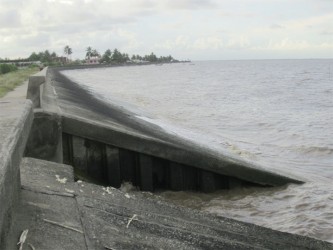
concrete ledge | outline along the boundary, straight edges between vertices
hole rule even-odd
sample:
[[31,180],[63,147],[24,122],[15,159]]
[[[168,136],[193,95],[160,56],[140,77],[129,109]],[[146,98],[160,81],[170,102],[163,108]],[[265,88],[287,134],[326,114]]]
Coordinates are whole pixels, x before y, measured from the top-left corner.
[[0,207],[0,247],[8,234],[9,227],[12,217],[13,208],[17,203],[19,199],[20,185],[20,172],[19,167],[29,134],[33,119],[32,104],[30,100],[24,101],[11,101],[10,99],[6,99],[6,101],[0,101],[0,107],[1,111],[0,116]]
[[157,157],[182,164],[213,172],[219,174],[235,177],[247,181],[263,185],[276,186],[292,183],[302,183],[301,181],[264,170],[254,164],[242,160],[224,156],[215,152],[215,154],[204,148],[200,148],[193,144],[183,145],[187,142],[183,142],[180,137],[174,144],[155,137],[139,133],[133,133],[132,131],[124,129],[118,129],[109,125],[109,124],[92,120],[76,117],[65,113],[62,118],[63,132],[73,135],[103,143],[109,145],[131,150],[132,151]]

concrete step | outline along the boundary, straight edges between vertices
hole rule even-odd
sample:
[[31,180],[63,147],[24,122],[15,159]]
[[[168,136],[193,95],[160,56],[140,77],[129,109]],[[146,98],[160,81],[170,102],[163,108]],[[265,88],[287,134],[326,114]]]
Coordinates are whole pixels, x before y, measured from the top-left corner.
[[69,192],[70,187],[74,185],[73,172],[70,166],[29,158],[23,158],[21,165],[21,179],[22,189],[20,202],[16,208],[14,213],[12,226],[10,234],[8,238],[6,249],[18,249],[17,244],[21,234],[24,230],[28,230],[27,238],[22,249],[86,249],[85,238],[77,204],[74,193]]

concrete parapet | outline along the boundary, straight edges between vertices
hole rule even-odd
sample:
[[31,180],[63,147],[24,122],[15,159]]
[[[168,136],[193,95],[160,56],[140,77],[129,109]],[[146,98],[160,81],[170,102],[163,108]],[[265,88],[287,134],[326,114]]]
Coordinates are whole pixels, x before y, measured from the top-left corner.
[[30,157],[51,161],[61,163],[62,161],[62,139],[61,118],[56,114],[47,113],[40,109],[34,109],[34,119],[33,124],[30,135],[28,140],[26,149],[25,156]]
[[19,199],[20,187],[20,172],[19,167],[29,134],[33,119],[32,104],[30,100],[24,101],[12,101],[8,99],[4,102],[0,102],[0,107],[1,111],[0,116],[0,248],[7,236],[12,218],[13,208],[17,203]]
[[27,99],[29,99],[32,101],[34,109],[35,108],[40,108],[41,106],[41,85],[45,82],[45,78],[47,70],[47,68],[46,68],[34,75],[29,77],[28,87],[27,94]]

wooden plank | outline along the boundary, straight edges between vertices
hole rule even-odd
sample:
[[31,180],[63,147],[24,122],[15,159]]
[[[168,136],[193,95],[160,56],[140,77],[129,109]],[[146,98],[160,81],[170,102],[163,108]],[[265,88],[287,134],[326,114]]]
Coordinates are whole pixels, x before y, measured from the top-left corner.
[[211,172],[205,170],[201,170],[199,174],[199,178],[200,186],[201,191],[204,192],[209,193],[207,192],[212,192],[216,191],[217,187],[216,178],[215,179],[215,174]]
[[119,188],[121,185],[122,180],[121,179],[121,173],[119,155],[119,149],[115,147],[109,146],[107,144],[106,148],[107,176],[109,185],[113,186],[111,187]]
[[103,145],[100,143],[86,139],[85,144],[86,144],[87,152],[87,170],[89,177],[93,178],[95,181],[107,183],[107,173],[105,163],[103,157]]
[[170,189],[175,191],[179,191],[183,190],[184,186],[183,185],[183,166],[180,164],[174,162],[170,162],[169,169],[170,180],[169,181]]
[[159,158],[153,157],[153,185],[155,190],[158,189],[163,190],[168,189],[168,185],[169,181],[168,182],[169,176],[168,177],[169,168],[168,170],[169,165],[169,161]]
[[243,185],[241,180],[233,177],[228,177],[228,188],[230,189],[241,188]]
[[141,154],[139,155],[140,175],[140,187],[142,191],[148,191],[153,192],[153,174],[152,170],[153,166],[153,162],[152,157],[151,157],[147,155]]
[[198,169],[195,168],[190,166],[183,166],[183,189],[186,190],[191,190],[196,191],[198,188],[198,173],[197,175]]
[[62,134],[63,152],[63,163],[69,165],[73,165],[72,156],[73,156],[72,149],[72,136],[68,134],[64,133]]
[[121,179],[124,181],[130,182],[134,185],[138,184],[137,183],[136,176],[136,156],[134,152],[129,150],[123,149],[119,149],[120,166],[121,170]]
[[76,136],[72,136],[72,141],[73,161],[73,165],[76,170],[78,170],[83,173],[87,173],[87,152],[85,144],[85,139]]

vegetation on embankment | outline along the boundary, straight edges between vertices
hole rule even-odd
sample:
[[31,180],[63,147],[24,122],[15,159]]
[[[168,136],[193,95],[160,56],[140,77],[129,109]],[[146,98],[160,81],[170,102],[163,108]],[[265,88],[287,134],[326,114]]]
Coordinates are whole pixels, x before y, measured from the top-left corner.
[[15,65],[9,64],[0,64],[0,75],[3,74],[10,73],[8,72],[16,71],[18,69]]
[[21,85],[30,76],[38,72],[40,68],[36,67],[30,67],[28,68],[20,69],[16,71],[11,72],[4,74],[0,74],[0,98],[10,91],[14,90],[17,86]]

